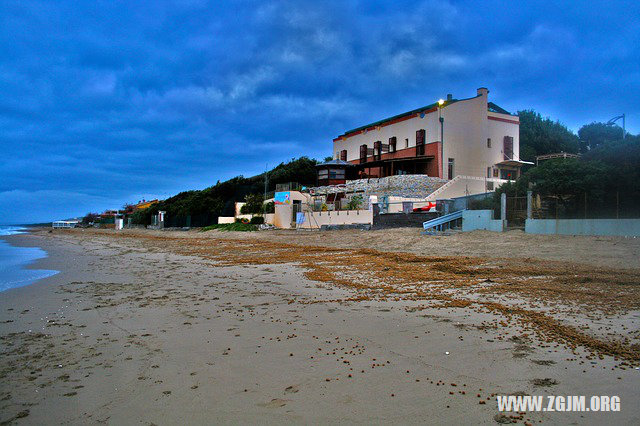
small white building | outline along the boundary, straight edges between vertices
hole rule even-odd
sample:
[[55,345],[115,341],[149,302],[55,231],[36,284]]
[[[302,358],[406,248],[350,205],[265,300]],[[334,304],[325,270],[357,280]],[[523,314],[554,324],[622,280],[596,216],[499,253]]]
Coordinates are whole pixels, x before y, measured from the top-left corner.
[[52,227],[55,228],[75,228],[80,221],[78,220],[63,220],[59,221],[56,221],[52,222]]

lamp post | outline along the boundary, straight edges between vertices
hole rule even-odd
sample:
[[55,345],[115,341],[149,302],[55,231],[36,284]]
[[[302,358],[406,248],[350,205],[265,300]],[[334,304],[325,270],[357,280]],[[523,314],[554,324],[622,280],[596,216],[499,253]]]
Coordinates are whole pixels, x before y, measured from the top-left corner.
[[445,102],[443,99],[439,99],[438,104],[439,117],[440,127],[440,131],[441,153],[441,173],[443,179],[444,177],[444,146],[443,133],[444,117],[442,117],[442,108]]
[[610,126],[614,125],[614,124],[617,120],[622,119],[623,127],[622,125],[623,131],[623,140],[625,139],[626,133],[626,129],[625,114],[622,114],[622,115],[614,117],[607,122],[606,125]]

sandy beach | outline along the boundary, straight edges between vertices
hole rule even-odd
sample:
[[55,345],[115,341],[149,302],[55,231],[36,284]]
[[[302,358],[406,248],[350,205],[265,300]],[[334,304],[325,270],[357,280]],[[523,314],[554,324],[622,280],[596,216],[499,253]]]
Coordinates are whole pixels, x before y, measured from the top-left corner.
[[[420,235],[418,230],[303,232],[274,231],[251,233],[82,230],[53,231],[37,228],[29,234],[4,237],[10,244],[43,247],[50,255],[31,266],[62,271],[48,279],[0,294],[0,421],[21,424],[168,424],[309,423],[495,424],[499,423],[600,424],[638,424],[640,420],[640,241],[636,239],[589,237],[531,236],[516,232],[493,234],[478,232],[437,237]],[[495,395],[619,395],[622,409],[615,413],[546,412],[498,413]]]

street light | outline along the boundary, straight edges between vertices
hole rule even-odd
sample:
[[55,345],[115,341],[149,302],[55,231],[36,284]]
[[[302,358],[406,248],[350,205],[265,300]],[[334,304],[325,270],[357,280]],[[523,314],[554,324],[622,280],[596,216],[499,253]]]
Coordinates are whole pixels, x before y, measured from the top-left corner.
[[623,124],[622,129],[623,127],[623,140],[625,139],[626,133],[626,129],[625,114],[622,114],[622,115],[614,117],[607,122],[606,125],[611,126],[613,126],[616,121],[620,119],[622,119]]
[[442,117],[442,108],[445,102],[443,99],[439,99],[438,104],[439,117],[441,138],[440,137],[441,145],[441,175],[444,180],[445,173],[444,175],[444,146],[443,133],[444,117]]

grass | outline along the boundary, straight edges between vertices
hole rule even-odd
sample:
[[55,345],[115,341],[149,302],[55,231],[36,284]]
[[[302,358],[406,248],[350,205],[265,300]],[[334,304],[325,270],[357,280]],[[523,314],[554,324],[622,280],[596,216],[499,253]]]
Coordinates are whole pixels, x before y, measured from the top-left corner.
[[216,224],[201,228],[201,232],[204,232],[212,230],[229,231],[237,231],[244,232],[257,231],[258,229],[257,225],[253,224],[235,223],[231,223],[227,224]]

